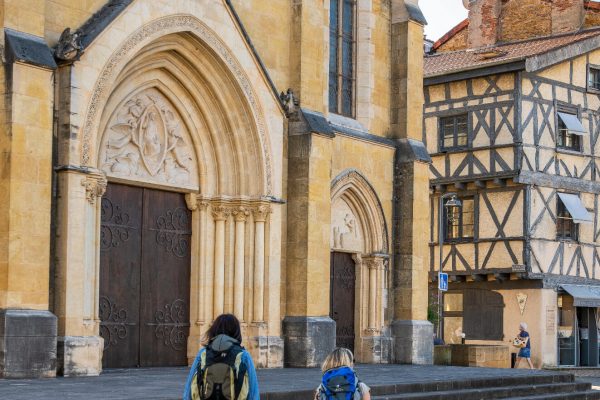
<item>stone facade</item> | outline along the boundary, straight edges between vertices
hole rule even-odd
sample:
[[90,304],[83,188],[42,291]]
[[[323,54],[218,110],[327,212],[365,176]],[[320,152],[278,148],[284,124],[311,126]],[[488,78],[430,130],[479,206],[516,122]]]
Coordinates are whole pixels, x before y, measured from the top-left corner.
[[[191,363],[213,318],[223,312],[235,313],[242,323],[244,342],[259,367],[317,366],[336,343],[336,326],[330,304],[331,253],[351,253],[356,287],[353,335],[357,360],[364,362],[432,363],[431,326],[426,320],[428,251],[426,213],[429,160],[420,141],[422,102],[422,35],[424,20],[414,0],[358,0],[356,5],[353,118],[328,112],[329,62],[329,1],[215,0],[137,1],[3,0],[1,19],[5,67],[0,74],[4,95],[0,97],[4,130],[0,143],[4,156],[0,172],[0,346],[4,349],[0,367],[1,376],[95,375],[101,372],[104,352],[126,329],[108,337],[103,330],[108,314],[117,327],[122,316],[103,299],[103,246],[118,246],[109,235],[125,234],[106,225],[106,191],[117,184],[183,194],[191,217],[187,361]],[[25,345],[35,350],[27,360],[14,358]],[[27,325],[31,336],[15,337],[15,326]]]

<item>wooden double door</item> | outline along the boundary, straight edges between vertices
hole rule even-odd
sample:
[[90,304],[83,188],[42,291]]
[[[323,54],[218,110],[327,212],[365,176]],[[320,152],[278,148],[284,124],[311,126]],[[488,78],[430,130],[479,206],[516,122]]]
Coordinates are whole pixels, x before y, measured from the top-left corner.
[[356,270],[355,263],[350,253],[336,252],[331,252],[330,283],[330,316],[336,323],[336,347],[344,347],[354,351],[355,335],[355,300]]
[[189,333],[189,314],[191,217],[182,194],[110,183],[102,200],[101,213],[100,297],[99,301],[100,333],[104,340],[103,368],[111,368],[187,365],[187,340]]

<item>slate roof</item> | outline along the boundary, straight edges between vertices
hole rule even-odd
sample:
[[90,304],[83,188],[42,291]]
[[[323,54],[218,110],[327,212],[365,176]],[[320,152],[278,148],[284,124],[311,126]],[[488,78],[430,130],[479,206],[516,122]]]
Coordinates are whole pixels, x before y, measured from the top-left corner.
[[600,36],[600,26],[567,34],[542,37],[492,46],[484,49],[470,50],[462,50],[426,55],[424,61],[425,78],[469,70],[482,68],[488,66],[503,64],[525,60],[530,57],[546,53],[593,37]]

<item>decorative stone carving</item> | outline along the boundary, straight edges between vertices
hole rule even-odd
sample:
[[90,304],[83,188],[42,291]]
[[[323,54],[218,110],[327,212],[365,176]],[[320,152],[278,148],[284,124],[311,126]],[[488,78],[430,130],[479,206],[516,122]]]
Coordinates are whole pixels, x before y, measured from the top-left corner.
[[235,221],[240,221],[238,222],[246,221],[246,220],[250,213],[246,207],[240,206],[235,208],[232,212],[233,216],[234,214]]
[[370,254],[385,254],[389,251],[388,247],[387,228],[380,201],[372,187],[363,175],[354,169],[344,171],[333,180],[331,187],[332,208],[331,217],[331,246],[336,249],[355,251]]
[[198,183],[196,162],[187,132],[177,113],[165,97],[156,89],[148,89],[128,99],[114,115],[107,126],[101,149],[102,170],[111,176],[184,187],[197,187]]
[[86,199],[91,205],[95,205],[97,199],[101,197],[105,193],[107,185],[107,181],[105,176],[101,173],[93,173],[89,175],[82,179],[81,184],[85,187],[86,193]]
[[253,209],[253,214],[255,223],[256,222],[265,222],[268,216],[268,215],[271,211],[270,207],[267,205],[261,205]]
[[290,115],[294,113],[299,105],[299,101],[296,97],[292,89],[288,87],[287,92],[280,92],[280,98],[282,102],[287,115]]
[[66,28],[61,34],[59,41],[56,47],[54,55],[57,59],[65,61],[75,61],[79,60],[82,50],[81,39],[81,35],[79,31],[71,32],[71,28]]
[[212,215],[214,220],[217,221],[223,221],[227,220],[229,216],[230,216],[232,211],[230,207],[224,206],[213,206],[212,209]]
[[343,199],[338,199],[332,204],[331,244],[334,249],[350,250],[360,252],[364,251],[363,237],[362,230],[353,211]]
[[[266,195],[272,195],[272,166],[269,137],[267,133],[265,117],[253,86],[241,65],[231,51],[212,30],[195,17],[186,15],[174,15],[155,20],[141,27],[130,35],[126,41],[113,53],[97,80],[95,86],[86,115],[83,129],[81,149],[81,165],[89,165],[90,161],[93,132],[98,123],[104,105],[112,87],[113,80],[120,69],[133,53],[137,52],[141,43],[150,41],[164,35],[177,32],[191,32],[210,46],[220,57],[235,77],[244,93],[252,109],[260,139],[266,170]],[[126,164],[129,160],[123,160]]]

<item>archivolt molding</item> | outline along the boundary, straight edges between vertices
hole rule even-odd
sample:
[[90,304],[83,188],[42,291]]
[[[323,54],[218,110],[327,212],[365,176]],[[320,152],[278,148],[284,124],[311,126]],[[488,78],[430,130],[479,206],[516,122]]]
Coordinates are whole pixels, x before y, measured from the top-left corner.
[[[346,231],[351,233],[359,231],[362,236],[363,243],[362,250],[363,254],[388,254],[388,245],[387,228],[381,205],[376,193],[364,176],[354,169],[350,169],[343,172],[334,179],[331,186],[332,207],[338,200],[343,200],[351,211],[339,221],[332,221],[332,245],[333,249],[350,250],[358,250],[356,249],[345,248],[343,241],[336,237]],[[332,218],[335,218],[334,214],[335,210],[332,210]],[[343,225],[349,229],[337,225]]]
[[131,54],[138,50],[142,45],[167,34],[189,31],[213,49],[221,58],[237,81],[244,93],[253,113],[260,138],[265,165],[266,191],[267,196],[272,195],[272,164],[270,150],[270,143],[266,129],[266,124],[261,106],[249,80],[238,61],[227,47],[212,30],[199,20],[191,15],[174,15],[158,19],[145,25],[129,36],[127,40],[113,54],[103,69],[96,83],[84,122],[81,149],[81,165],[89,165],[91,156],[91,149],[94,129],[97,129],[103,105],[107,100],[117,75],[130,58]]

